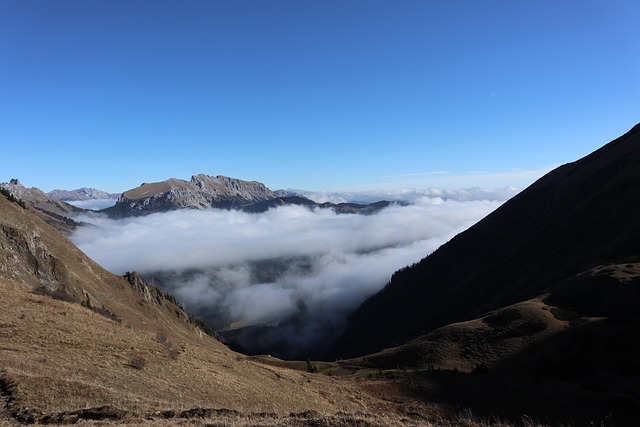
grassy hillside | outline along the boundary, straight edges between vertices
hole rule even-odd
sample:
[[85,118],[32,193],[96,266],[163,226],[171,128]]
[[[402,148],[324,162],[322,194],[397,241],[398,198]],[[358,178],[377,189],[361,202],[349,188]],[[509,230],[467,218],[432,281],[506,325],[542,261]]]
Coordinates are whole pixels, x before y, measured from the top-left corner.
[[[147,416],[157,420],[167,417],[193,418],[234,419],[239,423],[254,423],[256,418],[281,419],[283,424],[290,420],[334,417],[338,420],[353,417],[380,419],[380,406],[394,414],[395,409],[382,400],[364,392],[357,382],[261,364],[231,351],[215,339],[203,333],[188,315],[169,298],[134,278],[131,282],[107,272],[87,257],[59,233],[16,203],[0,196],[0,247],[2,251],[0,266],[0,354],[2,396],[6,404],[4,416],[26,422],[70,422],[78,418],[100,418],[138,423]],[[389,425],[406,425],[391,415],[383,417]]]

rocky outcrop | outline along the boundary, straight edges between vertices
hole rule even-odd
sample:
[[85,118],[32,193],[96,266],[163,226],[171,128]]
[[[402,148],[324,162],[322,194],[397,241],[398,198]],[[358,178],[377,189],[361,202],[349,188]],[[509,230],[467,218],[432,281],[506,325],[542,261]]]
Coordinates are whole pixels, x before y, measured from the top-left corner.
[[0,191],[9,198],[17,200],[29,210],[34,213],[46,222],[65,234],[69,234],[80,224],[71,218],[76,215],[86,211],[49,196],[41,190],[35,187],[29,188],[22,185],[18,179],[13,179],[8,183],[0,183]]
[[0,277],[16,282],[25,284],[51,291],[64,289],[70,280],[70,274],[66,265],[58,256],[54,255],[55,250],[46,243],[47,238],[41,234],[39,229],[32,224],[25,223],[15,220],[16,212],[27,214],[25,208],[19,203],[8,203],[4,197],[0,196],[3,208],[3,215],[0,215],[0,251],[2,255],[0,259]]
[[156,212],[161,212],[184,208],[201,209],[212,207],[223,208],[237,208],[272,199],[276,197],[275,193],[261,183],[253,181],[247,181],[221,176],[215,177],[201,174],[194,176],[188,181],[173,178],[165,181],[153,183],[144,183],[138,187],[127,191],[122,194],[115,206],[103,210],[103,212],[114,218],[145,215]]
[[12,280],[22,282],[30,282],[33,277],[37,278],[41,285],[52,288],[62,279],[63,282],[66,277],[63,267],[43,243],[41,238],[37,231],[12,226],[8,224],[0,224],[0,247],[4,255],[0,263],[0,275]]

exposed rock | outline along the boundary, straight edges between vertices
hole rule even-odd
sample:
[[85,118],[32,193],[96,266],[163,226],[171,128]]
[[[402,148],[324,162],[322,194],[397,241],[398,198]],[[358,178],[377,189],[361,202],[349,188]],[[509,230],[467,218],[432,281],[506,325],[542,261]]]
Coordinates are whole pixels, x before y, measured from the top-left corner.
[[0,191],[10,198],[14,198],[42,219],[63,233],[68,234],[74,230],[80,224],[71,218],[76,215],[86,211],[49,196],[41,190],[35,187],[29,188],[24,187],[18,179],[11,179],[9,183],[0,183]]
[[0,248],[4,255],[0,262],[0,275],[12,280],[27,283],[32,283],[32,278],[36,277],[40,285],[44,286],[50,290],[64,284],[68,275],[66,267],[50,252],[35,229],[29,229],[22,227],[14,227],[8,224],[0,224]]
[[[152,303],[158,299],[152,296],[150,288],[144,281],[136,271],[126,273],[125,277],[132,287],[136,292],[143,296],[145,302]],[[154,286],[153,289],[157,295],[157,290]]]
[[64,190],[56,189],[46,194],[50,197],[64,202],[71,201],[98,200],[109,199],[116,199],[121,195],[118,193],[108,193],[104,191],[92,188],[83,187],[75,190]]
[[253,181],[247,181],[221,176],[214,177],[202,174],[194,176],[188,181],[173,178],[165,181],[153,183],[144,183],[138,187],[127,191],[122,194],[115,206],[102,210],[113,218],[145,215],[156,212],[161,212],[184,208],[201,209],[212,207],[223,208],[237,208],[275,198],[275,193],[261,183]]

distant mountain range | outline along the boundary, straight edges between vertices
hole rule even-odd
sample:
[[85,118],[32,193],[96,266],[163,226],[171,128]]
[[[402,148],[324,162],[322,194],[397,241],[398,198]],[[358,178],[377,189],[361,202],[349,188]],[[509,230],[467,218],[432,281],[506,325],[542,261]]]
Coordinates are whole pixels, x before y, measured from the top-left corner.
[[58,189],[48,192],[47,195],[52,198],[67,202],[82,201],[93,200],[116,199],[120,197],[120,193],[108,193],[104,191],[92,188],[83,187],[75,190],[62,190]]
[[96,211],[114,218],[123,218],[181,209],[202,209],[209,208],[236,209],[251,213],[259,213],[275,207],[290,205],[304,206],[309,208],[330,209],[342,214],[370,214],[389,206],[392,202],[384,201],[369,203],[318,203],[305,197],[284,190],[272,191],[262,183],[221,176],[210,176],[201,174],[192,176],[190,181],[173,178],[161,182],[145,183],[121,194],[109,193],[91,188],[83,188],[75,190],[56,190],[46,193],[37,188],[25,188],[17,178],[7,183],[0,183],[0,190],[24,202],[34,212],[47,222],[65,233],[69,233],[79,224],[72,218],[88,210],[71,204],[95,200],[117,200],[114,205]]
[[101,211],[112,217],[117,218],[136,216],[179,209],[199,209],[210,208],[237,209],[253,213],[263,212],[271,208],[287,205],[297,205],[312,208],[326,208],[333,209],[339,213],[371,213],[388,206],[389,202],[379,202],[367,204],[343,203],[339,204],[325,203],[317,203],[307,198],[286,192],[282,190],[272,191],[263,184],[255,181],[249,181],[221,176],[211,176],[200,174],[194,176],[188,181],[173,178],[165,181],[152,183],[145,183],[138,187],[127,191],[122,194],[115,205]]

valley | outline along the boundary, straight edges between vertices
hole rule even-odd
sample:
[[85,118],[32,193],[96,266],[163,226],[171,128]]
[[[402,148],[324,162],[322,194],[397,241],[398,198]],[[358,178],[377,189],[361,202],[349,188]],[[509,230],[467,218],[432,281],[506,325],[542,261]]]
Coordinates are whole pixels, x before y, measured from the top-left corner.
[[[385,203],[347,213],[334,206],[294,202],[254,182],[198,175],[190,181],[173,180],[137,187],[104,212],[92,213],[51,201],[43,191],[23,187],[17,179],[3,185],[0,200],[0,301],[1,391],[4,404],[2,426],[19,423],[169,425],[409,426],[414,425],[635,425],[640,408],[640,244],[639,200],[640,125],[591,154],[554,170],[506,202],[433,200],[416,203]],[[247,349],[242,342],[258,342],[276,331],[279,336],[316,337],[307,349],[266,355],[282,343]],[[323,324],[330,335],[314,325],[321,314],[329,317]],[[269,206],[245,211],[255,201]],[[475,214],[460,217],[462,205]],[[84,254],[91,253],[114,273]],[[209,328],[228,330],[217,337]],[[285,345],[301,346],[303,339]]]

